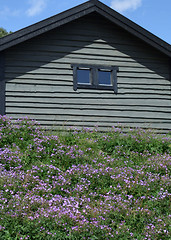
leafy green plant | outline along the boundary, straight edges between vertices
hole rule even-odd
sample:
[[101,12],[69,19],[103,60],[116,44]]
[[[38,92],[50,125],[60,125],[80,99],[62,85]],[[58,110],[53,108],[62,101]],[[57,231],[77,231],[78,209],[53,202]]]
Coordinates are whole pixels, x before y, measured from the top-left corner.
[[0,209],[1,213],[0,220],[0,239],[6,240],[13,239],[19,240],[24,239],[35,240],[52,239],[68,239],[72,240],[79,239],[134,239],[143,240],[151,238],[156,239],[169,240],[169,234],[170,214],[169,210],[170,190],[170,183],[171,139],[169,135],[156,135],[151,131],[145,131],[141,129],[131,130],[124,134],[122,129],[114,128],[106,133],[101,133],[94,129],[84,129],[80,131],[72,129],[64,134],[56,132],[52,134],[40,128],[39,124],[26,118],[14,121],[2,115],[0,119]]

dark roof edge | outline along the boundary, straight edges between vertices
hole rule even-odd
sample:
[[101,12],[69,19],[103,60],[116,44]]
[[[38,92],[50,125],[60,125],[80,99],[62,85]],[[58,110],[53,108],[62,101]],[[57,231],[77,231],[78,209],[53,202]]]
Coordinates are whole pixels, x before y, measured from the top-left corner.
[[4,37],[0,38],[0,51],[2,51],[8,48],[23,42],[34,37],[44,33],[55,28],[67,23],[73,20],[88,14],[94,11],[94,5],[91,1],[87,1],[87,2],[60,13],[58,14],[36,23],[19,30],[15,32]]
[[171,57],[171,45],[155,35],[150,32],[132,21],[122,15],[114,10],[110,8],[101,2],[100,2],[96,0],[91,0],[89,1],[95,2],[96,5],[99,9],[99,13],[105,16],[111,21],[117,24],[126,30],[152,46],[156,48],[170,57]]
[[20,30],[16,32],[6,36],[0,39],[0,52],[8,48],[23,42],[34,37],[44,33],[55,28],[72,21],[78,18],[88,14],[95,11],[97,12],[111,21],[142,40],[160,51],[170,57],[171,57],[171,45],[151,33],[122,15],[97,0],[91,0],[82,4],[70,9],[56,15],[34,24]]

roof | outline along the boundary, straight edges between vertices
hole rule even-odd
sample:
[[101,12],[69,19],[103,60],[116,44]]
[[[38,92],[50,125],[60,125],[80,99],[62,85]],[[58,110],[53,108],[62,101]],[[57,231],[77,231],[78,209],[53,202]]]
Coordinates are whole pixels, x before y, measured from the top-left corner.
[[56,15],[37,23],[6,36],[0,39],[0,51],[2,51],[20,43],[49,31],[70,22],[93,12],[96,12],[127,31],[145,42],[163,53],[171,58],[171,45],[154,35],[125,17],[109,7],[97,0],[89,0],[89,1]]

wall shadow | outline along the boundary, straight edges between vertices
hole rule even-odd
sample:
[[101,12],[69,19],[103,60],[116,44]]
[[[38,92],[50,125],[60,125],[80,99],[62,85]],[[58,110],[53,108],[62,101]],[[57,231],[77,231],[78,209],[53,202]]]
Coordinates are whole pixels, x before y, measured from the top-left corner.
[[[86,59],[91,59],[92,57],[90,45],[94,42],[97,42],[99,39],[111,46],[111,55],[114,48],[118,52],[120,52],[120,61],[125,60],[129,62],[129,59],[137,63],[162,77],[163,78],[170,81],[169,62],[169,58],[162,53],[145,43],[141,40],[127,32],[98,14],[97,13],[93,13],[53,30],[10,48],[11,49],[6,50],[6,65],[8,70],[14,65],[16,68],[14,72],[14,76],[17,77],[21,76],[26,73],[29,73],[36,69],[40,68],[50,62],[56,61],[67,56],[72,59],[72,61],[84,63],[84,59],[79,59],[78,51],[86,47],[89,51],[86,55]],[[108,57],[104,56],[100,56],[97,48],[97,54],[94,55],[94,60],[97,57],[103,59]],[[11,73],[6,81],[10,81],[14,78]],[[112,59],[112,54],[109,58]],[[10,70],[7,72],[10,73]]]

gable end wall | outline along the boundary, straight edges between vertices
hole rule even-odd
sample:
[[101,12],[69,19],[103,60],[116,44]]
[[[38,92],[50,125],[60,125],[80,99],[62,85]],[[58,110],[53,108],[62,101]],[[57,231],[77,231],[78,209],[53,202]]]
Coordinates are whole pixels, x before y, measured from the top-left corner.
[[[171,83],[169,73],[168,57],[167,57],[113,24],[95,14],[91,14],[86,17],[81,18],[55,30],[49,32],[12,48],[6,51],[5,75],[6,85],[6,114],[14,118],[25,116],[29,116],[41,122],[41,124],[51,128],[67,126],[90,127],[97,125],[102,130],[120,123],[125,126],[161,129],[166,132],[170,129],[171,123]],[[75,92],[73,89],[73,74],[71,66],[74,63],[108,65],[119,66],[118,81],[118,93],[116,96],[113,92],[105,91],[80,89]]]

